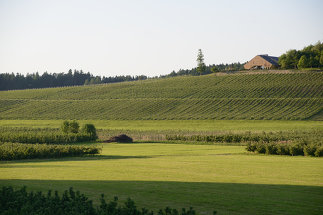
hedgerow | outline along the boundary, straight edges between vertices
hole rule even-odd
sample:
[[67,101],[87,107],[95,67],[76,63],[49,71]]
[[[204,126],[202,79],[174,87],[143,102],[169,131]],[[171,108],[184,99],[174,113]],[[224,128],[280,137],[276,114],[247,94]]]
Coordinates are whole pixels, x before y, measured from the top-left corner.
[[19,132],[15,133],[9,132],[1,132],[0,135],[0,142],[15,142],[24,143],[37,144],[35,143],[44,144],[62,144],[73,143],[91,141],[95,140],[95,138],[89,134],[85,133],[70,133],[66,134],[59,132],[44,132],[40,133],[32,132]]
[[97,138],[96,130],[93,124],[85,124],[82,129],[82,132],[78,132],[78,129],[77,130],[73,127],[70,132],[69,127],[66,128],[64,126],[67,122],[68,126],[71,124],[73,125],[77,125],[77,129],[79,126],[76,121],[69,123],[68,121],[64,121],[60,132],[58,129],[51,129],[47,128],[43,129],[25,128],[13,127],[14,128],[8,127],[0,127],[0,142],[28,143],[62,144],[92,141],[96,140]]
[[[83,194],[78,191],[75,192],[72,187],[64,192],[61,197],[56,190],[53,194],[50,189],[46,195],[41,192],[27,192],[26,187],[16,190],[11,187],[3,187],[0,191],[0,214],[5,215],[22,215],[26,214],[49,215],[127,215],[153,215],[154,212],[145,208],[139,209],[133,200],[129,198],[122,204],[120,205],[116,196],[112,201],[106,201],[104,196],[102,193],[100,200],[100,205],[97,207],[94,206],[92,200],[90,200]],[[182,210],[173,209],[169,207],[165,207],[167,208],[158,210],[158,215],[195,215],[196,213],[192,207],[188,209],[183,208]]]
[[166,140],[173,141],[186,141],[209,142],[232,143],[260,142],[272,142],[298,140],[306,140],[309,142],[322,142],[323,136],[322,132],[319,130],[312,129],[314,130],[301,132],[300,131],[276,132],[271,132],[253,133],[249,132],[241,133],[229,133],[209,135],[198,135],[178,134],[180,135],[172,134],[166,134]]
[[92,155],[101,153],[101,148],[93,146],[89,146],[67,145],[58,145],[36,144],[32,144],[10,143],[0,143],[0,160],[16,160],[23,159],[46,158],[53,158],[70,157],[75,156]]
[[288,155],[295,156],[299,155],[306,156],[311,156],[322,157],[323,155],[323,145],[319,143],[315,144],[316,143],[309,143],[305,141],[298,141],[296,142],[291,143],[271,142],[251,142],[247,143],[246,150],[251,152],[255,152],[263,154],[280,155]]
[[[79,127],[78,122],[74,121],[70,123],[68,121],[64,121],[61,131],[54,129],[45,128],[45,129],[21,128],[0,127],[0,142],[10,142],[29,143],[33,144],[37,143],[42,144],[64,144],[82,142],[89,141],[93,141],[97,139],[97,136],[95,126],[92,124],[85,124],[82,128],[81,132],[75,129],[76,124],[77,129]],[[67,123],[68,124],[67,129],[63,126]],[[68,126],[70,125],[75,125],[70,129]]]
[[179,140],[180,141],[189,141],[210,142],[215,142],[238,143],[250,141],[257,141],[255,142],[263,141],[268,142],[270,141],[287,140],[285,137],[272,136],[266,135],[262,135],[234,134],[224,134],[222,135],[194,135],[190,136],[176,135],[166,135],[166,140],[175,141]]

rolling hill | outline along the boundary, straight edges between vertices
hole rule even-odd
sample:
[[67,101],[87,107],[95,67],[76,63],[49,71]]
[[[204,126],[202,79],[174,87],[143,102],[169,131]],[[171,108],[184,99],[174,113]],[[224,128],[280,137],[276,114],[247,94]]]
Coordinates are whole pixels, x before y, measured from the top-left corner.
[[83,86],[24,90],[0,91],[0,119],[87,119],[152,120],[176,119],[180,120],[197,119],[248,119],[303,120],[308,119],[323,120],[323,72],[253,72],[246,73],[240,72],[232,74],[214,74],[202,76],[187,76],[110,84]]

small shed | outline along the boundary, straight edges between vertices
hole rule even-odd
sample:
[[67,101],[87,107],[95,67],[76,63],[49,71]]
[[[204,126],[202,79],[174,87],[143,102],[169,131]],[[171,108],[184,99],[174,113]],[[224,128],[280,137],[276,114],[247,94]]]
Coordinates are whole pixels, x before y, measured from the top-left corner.
[[269,55],[267,54],[263,55],[258,55],[253,58],[243,66],[245,67],[243,68],[248,69],[267,69],[278,68],[279,66],[278,61],[278,57],[271,56],[267,56]]

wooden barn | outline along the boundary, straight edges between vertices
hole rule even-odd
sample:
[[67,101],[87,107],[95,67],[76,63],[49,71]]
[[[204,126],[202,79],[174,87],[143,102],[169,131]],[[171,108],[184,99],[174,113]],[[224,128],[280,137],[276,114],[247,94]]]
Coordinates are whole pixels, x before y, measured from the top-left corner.
[[270,69],[279,67],[278,62],[278,57],[268,56],[267,54],[265,55],[258,55],[253,58],[243,66],[245,67],[243,68],[248,69]]

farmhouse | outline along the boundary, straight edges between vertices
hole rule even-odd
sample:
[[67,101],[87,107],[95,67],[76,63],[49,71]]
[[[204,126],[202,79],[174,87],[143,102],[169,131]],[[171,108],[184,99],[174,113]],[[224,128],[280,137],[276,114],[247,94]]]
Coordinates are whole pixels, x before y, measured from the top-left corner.
[[245,67],[243,68],[248,69],[269,69],[276,68],[279,66],[278,63],[278,57],[268,56],[268,54],[264,55],[258,55],[253,58],[243,66]]

